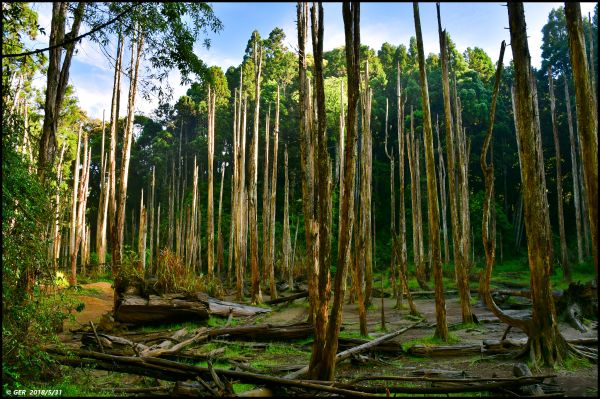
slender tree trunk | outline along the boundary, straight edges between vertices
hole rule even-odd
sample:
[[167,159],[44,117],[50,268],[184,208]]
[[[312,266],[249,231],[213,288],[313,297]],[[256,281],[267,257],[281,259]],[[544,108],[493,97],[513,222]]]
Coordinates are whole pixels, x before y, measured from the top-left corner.
[[402,308],[402,296],[401,289],[399,296],[396,283],[396,262],[397,264],[396,253],[398,252],[397,245],[397,236],[395,222],[396,217],[395,212],[396,207],[394,182],[395,178],[394,163],[394,151],[392,145],[391,152],[388,149],[388,124],[389,102],[387,98],[386,99],[385,133],[385,144],[384,148],[387,156],[390,161],[390,232],[392,240],[392,244],[393,250],[391,254],[390,265],[390,271],[391,283],[393,291],[393,295],[397,300],[398,308]]
[[299,61],[299,102],[301,111],[300,126],[300,148],[302,187],[302,198],[305,228],[305,236],[306,252],[305,257],[306,265],[305,269],[308,270],[308,285],[310,309],[309,308],[308,322],[313,323],[315,319],[317,300],[316,276],[315,267],[318,267],[317,239],[314,222],[314,207],[315,186],[313,132],[313,113],[311,101],[310,84],[307,76],[306,39],[308,28],[308,3],[298,3],[297,10]]
[[289,217],[289,191],[288,168],[288,158],[287,145],[286,143],[284,153],[284,172],[285,176],[284,189],[284,212],[282,248],[283,259],[283,268],[287,274],[289,287],[293,290],[293,272],[292,263],[290,262],[291,252],[290,232]]
[[437,186],[435,171],[435,164],[433,152],[433,138],[429,105],[429,98],[426,73],[418,3],[414,2],[413,6],[418,53],[424,124],[423,128],[424,134],[424,142],[426,157],[427,184],[428,202],[428,218],[430,235],[431,261],[431,266],[434,272],[435,290],[436,312],[436,330],[435,335],[444,341],[448,341],[448,330],[446,322],[446,314],[443,283],[442,269],[440,259],[439,224],[439,218]]
[[[62,103],[68,82],[70,65],[74,51],[75,42],[63,46],[59,45],[64,42],[66,37],[77,37],[83,16],[86,3],[79,2],[74,12],[71,32],[65,34],[65,27],[69,2],[53,2],[50,37],[49,64],[47,74],[46,96],[44,106],[44,117],[41,136],[39,141],[38,168],[37,172],[41,181],[45,182],[46,169],[53,164],[56,145],[56,136]],[[66,50],[63,58],[63,49]]]
[[[339,168],[339,192],[338,199],[339,197],[338,206],[338,238],[340,235],[342,221],[341,206],[341,200],[344,195],[343,187],[342,180],[343,182],[344,171],[343,167],[344,165],[344,161],[345,141],[344,136],[345,132],[344,119],[344,95],[343,80],[340,80],[340,104],[339,127],[339,154],[338,158]],[[346,280],[344,280],[344,292],[346,288]],[[339,243],[339,239],[337,251],[340,252]]]
[[444,264],[448,264],[450,262],[449,247],[447,229],[447,223],[446,216],[447,212],[446,187],[445,179],[446,175],[444,164],[443,155],[441,144],[441,139],[439,131],[439,125],[437,117],[436,120],[436,133],[438,141],[438,159],[439,165],[438,169],[440,182],[440,197],[442,212],[442,234],[444,242]]
[[[259,129],[260,93],[260,85],[262,65],[262,46],[257,43],[258,39],[255,35],[254,40],[255,90],[255,98],[254,121],[253,138],[250,145],[249,158],[249,184],[248,188],[249,196],[249,214],[248,212],[250,235],[250,253],[252,282],[251,301],[253,304],[262,303],[262,296],[260,288],[260,275],[258,259],[258,253],[257,198],[258,153]],[[270,296],[273,297],[273,291]]]
[[161,224],[160,222],[161,220],[160,215],[161,217],[161,212],[160,201],[158,204],[157,214],[156,233],[156,265],[154,269],[155,272],[158,271],[160,258],[161,249],[160,244],[161,243],[160,238],[160,228]]
[[217,225],[217,274],[220,280],[222,274],[222,270],[224,258],[223,238],[221,228],[222,209],[223,195],[223,191],[225,171],[225,162],[223,162],[221,166],[221,180],[219,198],[219,205]]
[[580,200],[579,181],[578,177],[579,169],[577,165],[577,155],[576,157],[577,150],[576,139],[573,132],[573,127],[571,109],[570,94],[569,96],[567,77],[565,73],[563,76],[567,113],[567,117],[569,132],[571,161],[572,169],[571,169],[573,185],[573,190],[576,224],[578,264],[584,263],[583,262],[582,231],[581,211],[580,207],[581,203]]
[[589,65],[591,89],[593,99],[596,104],[597,98],[596,90],[597,84],[596,82],[597,78],[594,65],[594,60],[597,60],[597,54],[594,50],[593,31],[593,26],[591,16],[588,11],[588,23],[589,21],[588,39],[590,51],[589,52]]
[[[107,188],[108,208],[107,223],[111,252],[116,245],[121,245],[115,242],[114,237],[112,233],[116,225],[116,182],[117,178],[116,171],[116,157],[118,130],[119,111],[120,99],[121,69],[124,45],[123,36],[119,32],[117,46],[117,55],[115,65],[114,77],[111,106],[110,127],[109,135],[110,133],[109,165],[108,169],[109,173],[109,183]],[[112,277],[116,276],[117,271],[115,258],[111,258],[111,265]]]
[[[371,113],[372,91],[369,87],[369,82],[368,59],[365,68],[364,89],[362,96],[362,131],[361,164],[361,182],[360,193],[361,203],[360,208],[361,212],[360,223],[360,252],[359,259],[364,268],[365,289],[364,294],[364,306],[369,306],[371,302],[372,280],[372,247],[371,226],[371,195],[372,179],[371,175],[372,167],[372,137],[370,125],[371,119]],[[366,314],[359,318],[365,320],[364,331],[366,336]],[[361,305],[359,302],[359,310]]]
[[106,160],[104,148],[105,148],[105,122],[104,111],[103,109],[102,130],[101,152],[100,173],[100,189],[96,228],[96,252],[98,259],[98,266],[104,265],[105,261],[106,241],[106,205],[109,203],[106,195],[107,186],[106,181]]
[[149,259],[148,263],[149,273],[153,275],[154,267],[154,227],[155,191],[155,167],[153,164],[152,171],[152,177],[150,201],[150,209],[149,232],[150,239],[149,244]]
[[[137,47],[132,42],[131,71],[131,76],[128,100],[128,112],[124,134],[119,190],[119,199],[117,209],[117,222],[112,232],[113,238],[113,243],[112,254],[115,272],[112,276],[117,280],[121,262],[122,248],[125,219],[125,212],[130,154],[133,131],[135,99],[137,89],[138,73],[143,44],[143,35],[140,31],[136,39]],[[115,309],[117,304],[118,292],[114,294],[115,305]]]
[[[344,192],[351,194],[342,196],[341,210],[343,215],[342,219],[343,223],[340,236],[341,243],[337,259],[337,270],[334,283],[334,300],[327,326],[327,331],[323,347],[315,346],[311,360],[310,374],[324,380],[332,380],[335,372],[335,358],[338,346],[338,338],[342,314],[341,310],[344,298],[343,283],[345,279],[350,255],[350,239],[352,234],[353,222],[354,192],[357,126],[357,117],[360,79],[359,68],[360,30],[359,32],[360,8],[359,3],[343,3],[343,9],[346,43],[345,49],[348,74],[348,98],[347,133],[345,141],[344,174],[343,178]],[[320,13],[320,21],[322,21],[322,7]],[[329,200],[326,197],[323,201]]]
[[76,283],[76,265],[77,255],[76,244],[77,212],[78,190],[79,185],[80,165],[81,136],[82,132],[82,125],[80,124],[78,135],[76,155],[74,170],[74,172],[72,206],[71,216],[70,237],[70,258],[71,266],[70,285],[74,286]]
[[[465,215],[459,215],[462,202],[458,203],[461,197],[460,178],[457,183],[457,174],[455,138],[455,130],[458,137],[460,126],[455,129],[452,114],[448,66],[448,57],[447,34],[445,30],[442,31],[439,4],[437,8],[438,20],[438,29],[440,45],[442,74],[442,83],[444,106],[444,122],[446,133],[446,145],[448,169],[447,173],[448,177],[449,196],[453,250],[453,255],[455,267],[455,274],[460,297],[462,320],[464,324],[474,322],[470,306],[470,292],[468,284],[468,265],[467,260],[468,256],[465,252],[465,246],[460,244],[465,242],[464,232],[468,230],[468,221],[460,219]],[[456,116],[458,125],[460,116],[457,112]],[[458,169],[461,170],[460,159],[458,159]],[[468,218],[468,207],[466,211]]]
[[145,272],[146,268],[146,255],[145,257],[146,249],[146,208],[144,204],[143,197],[143,188],[141,193],[140,208],[140,212],[138,240],[138,252],[140,260],[139,267],[139,272]]
[[270,129],[270,114],[271,108],[269,103],[269,106],[265,123],[265,151],[264,174],[262,200],[262,220],[263,224],[262,229],[262,235],[263,243],[262,254],[263,268],[262,270],[263,274],[262,278],[265,283],[268,279],[268,275],[270,260],[270,253],[269,249],[270,237],[270,230],[269,226],[270,220],[270,206],[269,195],[270,191],[269,178],[269,151]]
[[[399,194],[400,198],[399,219],[399,242],[397,246],[399,250],[397,257],[399,261],[398,288],[398,298],[396,308],[401,308],[401,301],[404,290],[406,293],[411,315],[417,315],[419,314],[414,304],[408,285],[408,261],[406,237],[405,202],[404,172],[405,160],[404,152],[405,147],[404,122],[404,105],[407,98],[402,99],[402,90],[400,65],[398,62],[397,67],[397,125],[399,165],[400,190]],[[410,146],[407,151],[410,152]]]
[[61,195],[60,189],[62,182],[62,166],[64,157],[64,153],[66,148],[66,140],[63,143],[59,160],[57,167],[57,186],[55,198],[55,216],[53,230],[52,250],[53,270],[55,276],[58,270],[58,259],[60,254],[61,230],[60,222],[61,216],[61,208],[60,203]]
[[277,93],[274,134],[273,153],[273,160],[272,165],[270,207],[269,215],[271,219],[269,225],[270,229],[269,258],[270,262],[269,267],[269,273],[270,295],[271,299],[276,299],[277,295],[275,281],[275,227],[276,205],[277,172],[278,145],[279,125],[279,104],[280,100],[279,93],[279,84],[278,86]]
[[548,68],[549,88],[550,99],[551,115],[556,156],[556,173],[557,195],[557,207],[559,226],[561,257],[561,265],[563,269],[565,278],[567,282],[571,282],[571,274],[567,248],[564,222],[563,199],[562,180],[560,147],[556,117],[556,110],[552,72],[552,68],[549,64]]
[[207,224],[207,266],[209,279],[214,275],[214,235],[213,186],[214,147],[215,137],[215,111],[216,93],[213,89],[212,93],[209,87],[208,102],[210,106],[209,113],[208,140],[208,183]]
[[598,142],[597,133],[598,125],[597,110],[594,99],[592,85],[589,78],[588,67],[583,36],[583,30],[580,3],[565,3],[565,12],[569,41],[570,58],[573,69],[573,76],[575,87],[578,132],[581,145],[584,183],[587,199],[589,224],[590,228],[592,248],[596,272],[596,282],[598,282],[597,222],[598,218]]
[[514,66],[514,81],[517,134],[522,169],[521,169],[528,253],[531,278],[532,308],[531,327],[525,330],[529,338],[528,343],[531,359],[536,364],[540,362],[550,364],[560,363],[566,353],[566,342],[558,330],[557,317],[549,277],[551,266],[552,240],[550,236],[548,206],[544,179],[543,158],[539,126],[536,122],[536,96],[530,63],[525,24],[523,3],[508,3],[509,22]]

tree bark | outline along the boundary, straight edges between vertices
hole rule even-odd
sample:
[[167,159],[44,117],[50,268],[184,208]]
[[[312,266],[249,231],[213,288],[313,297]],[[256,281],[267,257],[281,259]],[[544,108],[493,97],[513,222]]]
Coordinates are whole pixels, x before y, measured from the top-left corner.
[[[116,210],[117,218],[117,222],[112,231],[113,243],[112,253],[113,265],[113,278],[117,279],[121,266],[121,260],[123,237],[125,221],[125,210],[127,191],[128,174],[134,117],[135,96],[136,96],[139,67],[143,44],[143,35],[140,31],[136,39],[137,46],[132,43],[131,69],[131,76],[128,99],[128,112],[124,134],[124,140],[123,144],[118,203]],[[118,296],[115,292],[115,305]],[[135,54],[133,48],[137,47]]]
[[58,268],[58,260],[60,253],[61,231],[60,221],[61,215],[60,203],[61,195],[60,189],[62,182],[62,166],[64,157],[64,153],[66,148],[66,140],[63,143],[59,160],[57,167],[57,186],[55,200],[55,216],[53,230],[53,238],[52,243],[53,247],[52,254],[53,267],[54,275],[56,275]]
[[433,150],[433,140],[426,73],[418,3],[414,2],[413,6],[418,53],[420,82],[421,86],[424,127],[423,125],[426,161],[428,204],[428,217],[430,237],[429,245],[431,250],[431,267],[434,273],[436,312],[436,330],[435,335],[444,341],[448,341],[448,330],[446,320],[446,312],[444,294],[442,270],[440,256],[439,218],[437,186],[435,171],[435,164]]
[[221,165],[221,180],[219,198],[219,205],[217,225],[217,274],[220,279],[222,275],[222,270],[224,259],[224,255],[223,240],[221,228],[222,209],[223,195],[223,191],[225,171],[225,161]]
[[98,206],[98,211],[96,227],[96,251],[98,258],[98,266],[102,268],[105,263],[106,243],[106,226],[108,205],[107,190],[110,186],[107,187],[106,176],[107,162],[106,155],[104,150],[105,146],[105,124],[104,111],[103,109],[102,130],[101,153],[100,176],[100,192]]
[[[364,268],[365,289],[364,294],[364,306],[369,306],[371,302],[371,297],[373,274],[372,243],[371,232],[372,228],[371,224],[371,198],[372,176],[372,150],[371,115],[372,91],[369,87],[369,80],[368,59],[365,66],[364,89],[361,96],[362,112],[361,180],[360,189],[360,196],[361,200],[360,209],[361,213],[360,218],[360,240],[359,263],[361,268]],[[365,320],[364,331],[366,335],[366,315],[360,318]],[[359,301],[359,309],[362,307]]]
[[[334,284],[334,300],[327,326],[327,333],[323,348],[316,347],[311,358],[316,360],[311,368],[311,374],[323,380],[332,380],[335,372],[335,358],[338,346],[338,337],[341,324],[342,310],[344,295],[344,284],[350,253],[350,242],[354,221],[353,215],[354,201],[355,168],[359,87],[360,13],[360,4],[356,2],[342,4],[346,40],[345,51],[348,76],[348,110],[346,122],[347,132],[345,139],[344,176],[343,175],[344,193],[351,193],[341,198],[342,225],[340,231],[340,245],[337,258],[337,269]],[[297,11],[300,17],[300,4]]]
[[571,282],[571,274],[567,248],[564,222],[563,199],[562,181],[561,160],[560,145],[559,141],[557,121],[553,79],[552,74],[552,68],[549,64],[548,68],[549,90],[551,114],[553,133],[556,155],[556,174],[557,196],[557,208],[559,227],[561,258],[561,265],[563,269],[565,278],[567,282]]
[[[51,30],[49,44],[51,48],[49,52],[49,64],[47,74],[47,86],[44,107],[44,117],[41,136],[39,142],[38,165],[37,173],[41,181],[45,182],[46,169],[53,164],[56,145],[56,136],[62,103],[68,82],[70,65],[74,51],[75,42],[60,47],[67,37],[77,37],[85,9],[86,3],[80,1],[74,12],[71,32],[65,34],[65,27],[67,15],[68,2],[54,2],[52,9]],[[67,50],[63,58],[63,49]]]
[[214,202],[213,197],[213,183],[214,155],[215,133],[215,112],[216,92],[209,89],[208,103],[209,107],[208,146],[208,189],[207,218],[207,267],[209,279],[213,276],[214,272],[214,215],[213,206]]
[[138,240],[138,255],[140,259],[139,268],[139,272],[144,272],[146,268],[145,256],[146,248],[146,208],[144,204],[143,197],[143,188],[141,193],[140,208],[140,212]]
[[450,262],[449,247],[447,229],[447,222],[446,218],[447,210],[446,187],[445,179],[446,175],[444,164],[443,155],[441,144],[441,139],[439,131],[439,122],[436,117],[436,133],[438,141],[438,170],[440,182],[439,184],[440,188],[440,197],[442,213],[442,234],[444,242],[444,263],[449,264]]
[[148,263],[149,273],[153,275],[154,269],[154,229],[155,191],[155,167],[153,164],[152,171],[151,193],[150,200],[150,210],[149,233],[150,238],[149,247],[149,259]]
[[289,288],[293,289],[294,284],[293,267],[291,260],[291,249],[289,215],[289,190],[288,167],[288,158],[287,145],[286,143],[284,153],[284,172],[285,176],[284,191],[284,210],[283,233],[282,245],[283,263],[282,267],[287,275]]
[[587,196],[588,216],[590,228],[592,248],[596,273],[596,282],[598,283],[597,223],[598,217],[598,142],[597,133],[598,125],[597,110],[594,99],[592,85],[589,78],[588,67],[584,42],[580,3],[565,3],[565,12],[569,41],[570,56],[575,86],[577,117],[577,124],[582,153],[582,163],[584,171],[584,184]]
[[269,249],[270,239],[270,230],[269,226],[270,220],[270,206],[269,195],[270,191],[269,178],[269,152],[270,130],[270,124],[271,106],[269,103],[269,106],[265,123],[265,153],[264,172],[263,189],[262,204],[263,208],[262,212],[263,230],[263,246],[262,251],[263,259],[263,281],[267,281],[270,261],[270,253]]
[[558,329],[556,313],[549,278],[551,267],[552,240],[550,234],[548,209],[543,164],[544,166],[539,126],[536,122],[536,95],[534,82],[531,78],[531,69],[523,5],[522,3],[508,3],[509,22],[514,66],[514,84],[517,133],[521,163],[521,173],[524,201],[525,219],[529,261],[532,297],[532,318],[525,330],[529,338],[528,347],[531,359],[536,364],[540,362],[550,364],[560,363],[566,354],[567,344]]
[[279,86],[278,84],[277,94],[275,119],[273,150],[273,156],[271,182],[270,209],[269,211],[270,221],[269,225],[270,231],[269,256],[269,275],[270,295],[271,299],[277,299],[277,294],[275,280],[275,227],[276,205],[277,171],[278,146],[279,128],[279,111],[280,107]]
[[250,250],[252,283],[251,302],[255,304],[262,302],[262,295],[260,289],[260,274],[258,260],[258,237],[257,214],[257,192],[258,158],[259,125],[260,97],[260,87],[262,64],[262,45],[258,44],[258,39],[255,35],[254,40],[254,50],[253,54],[254,58],[255,98],[254,121],[253,139],[250,145],[249,160],[249,183],[248,190],[249,194],[248,211],[250,235]]
[[76,263],[77,253],[76,249],[77,223],[77,209],[80,168],[80,157],[81,143],[82,125],[80,124],[78,135],[76,155],[74,170],[74,172],[72,206],[71,216],[70,237],[70,260],[71,266],[70,285],[76,285]]
[[573,186],[573,190],[576,226],[578,263],[583,263],[582,229],[580,191],[579,178],[578,180],[579,169],[577,165],[577,148],[576,139],[573,132],[573,127],[570,97],[568,89],[567,75],[564,73],[563,78],[567,113],[567,117],[569,132],[571,163],[571,169]]

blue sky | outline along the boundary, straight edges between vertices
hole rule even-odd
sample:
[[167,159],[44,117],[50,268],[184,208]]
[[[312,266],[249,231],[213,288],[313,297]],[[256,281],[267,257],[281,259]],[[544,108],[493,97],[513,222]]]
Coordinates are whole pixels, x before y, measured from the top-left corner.
[[[296,20],[296,3],[223,3],[213,2],[212,6],[217,17],[222,21],[224,28],[220,33],[209,35],[212,45],[208,50],[198,44],[195,51],[209,65],[217,65],[225,69],[231,65],[237,65],[241,62],[247,42],[253,30],[258,30],[262,37],[267,37],[273,28],[280,27],[286,34],[286,44],[292,49],[297,47]],[[441,3],[442,26],[449,32],[459,51],[463,52],[468,47],[482,47],[493,61],[497,60],[501,40],[509,41],[508,18],[505,3]],[[69,82],[74,85],[82,108],[92,117],[101,118],[103,109],[109,110],[112,90],[112,66],[98,46],[84,39],[73,59]],[[414,27],[412,3],[387,3],[361,3],[361,42],[378,50],[384,42],[408,45],[410,36],[414,36]],[[549,11],[564,3],[524,3],[532,65],[536,67],[540,66],[542,27],[546,23]],[[324,51],[344,45],[344,36],[341,3],[324,3]],[[420,3],[420,11],[425,53],[439,52],[435,3]],[[39,24],[50,32],[51,3],[33,3],[33,9],[39,12]],[[178,72],[174,71],[168,76],[176,98],[186,92],[188,86],[181,86]],[[137,111],[150,114],[157,104],[157,100],[146,101],[138,95],[136,102]],[[43,48],[48,42],[48,36],[40,35],[36,41],[27,45],[32,48]],[[582,14],[593,13],[595,3],[581,3]],[[124,78],[121,104],[126,104],[128,80]],[[113,42],[105,50],[114,57],[116,50]],[[36,76],[35,82],[38,87],[45,86],[45,79]],[[513,57],[508,50],[505,56],[506,63]],[[87,32],[90,28],[83,24],[80,33]],[[126,110],[121,108],[121,115],[125,116]]]

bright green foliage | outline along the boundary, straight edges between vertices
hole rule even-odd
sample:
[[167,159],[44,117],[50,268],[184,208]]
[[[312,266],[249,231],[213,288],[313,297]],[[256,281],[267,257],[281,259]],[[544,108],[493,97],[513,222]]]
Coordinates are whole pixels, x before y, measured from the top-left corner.
[[479,75],[482,81],[488,83],[494,75],[495,70],[490,57],[486,54],[484,50],[478,47],[473,48],[469,47],[464,51],[464,57],[468,65],[469,69],[476,71]]

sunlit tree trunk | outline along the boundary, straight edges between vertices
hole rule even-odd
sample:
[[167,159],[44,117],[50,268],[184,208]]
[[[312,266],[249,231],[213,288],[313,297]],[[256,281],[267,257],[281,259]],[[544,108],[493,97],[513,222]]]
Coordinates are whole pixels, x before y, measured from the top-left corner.
[[76,244],[77,214],[78,190],[79,185],[80,165],[81,138],[82,130],[82,125],[79,126],[76,155],[74,170],[73,190],[70,233],[70,260],[71,266],[70,285],[76,285],[76,265],[77,255]]
[[[372,247],[371,226],[371,194],[372,180],[371,176],[372,166],[372,152],[371,115],[372,91],[369,87],[369,78],[368,59],[365,65],[364,88],[361,96],[362,112],[362,132],[361,161],[360,159],[361,169],[360,198],[361,198],[360,209],[360,244],[359,259],[361,270],[364,266],[364,278],[365,282],[364,301],[364,306],[359,302],[359,312],[366,312],[365,306],[370,305],[370,300],[372,288]],[[360,328],[366,333],[366,314],[362,314],[359,318],[364,321],[364,326]]]
[[571,276],[566,240],[564,221],[563,200],[562,180],[561,161],[560,145],[559,141],[557,121],[553,79],[552,76],[552,68],[549,64],[548,69],[549,88],[550,100],[551,115],[556,156],[556,173],[557,195],[557,208],[559,227],[561,258],[561,263],[566,281],[570,282]]
[[[44,116],[41,135],[39,143],[38,162],[38,175],[44,183],[47,166],[53,165],[56,146],[56,136],[58,129],[58,121],[69,77],[69,71],[76,42],[61,46],[67,37],[78,37],[81,23],[86,5],[86,2],[79,2],[74,12],[71,32],[65,34],[65,26],[67,19],[68,2],[53,2],[49,46],[49,66],[46,74],[47,78],[46,93],[44,105]],[[63,49],[66,51],[63,57]]]
[[[132,42],[131,63],[131,76],[128,99],[128,112],[124,134],[121,165],[119,192],[117,208],[117,222],[112,232],[113,240],[112,256],[114,267],[114,272],[113,277],[117,280],[121,262],[123,237],[125,224],[125,211],[127,191],[128,175],[133,128],[135,105],[135,99],[137,88],[139,66],[143,44],[143,35],[140,31],[135,41],[137,45]],[[114,295],[115,305],[117,304],[118,292]]]
[[276,205],[277,171],[278,146],[279,126],[279,111],[280,107],[279,86],[278,84],[277,92],[274,133],[273,152],[271,183],[270,208],[269,213],[270,219],[269,226],[270,230],[269,257],[269,277],[270,295],[271,299],[276,299],[277,295],[275,281],[275,227]]
[[104,111],[103,109],[102,128],[100,174],[100,188],[96,226],[96,252],[98,259],[98,265],[103,266],[105,262],[106,240],[106,223],[107,217],[106,213],[108,201],[107,196],[106,171],[107,161],[104,149],[105,147],[105,120]]
[[[349,261],[350,240],[354,223],[353,216],[354,198],[352,194],[354,192],[355,174],[356,142],[358,123],[357,117],[359,90],[359,61],[360,39],[359,23],[360,17],[360,3],[342,3],[343,10],[346,44],[345,49],[348,74],[348,98],[347,133],[345,141],[344,174],[343,178],[344,192],[348,193],[341,198],[342,226],[340,233],[340,248],[337,259],[337,269],[334,284],[334,299],[331,314],[328,320],[326,337],[323,347],[314,347],[311,362],[310,372],[311,376],[324,380],[333,380],[335,369],[335,358],[338,346],[338,337],[341,324],[344,295],[343,286]],[[320,21],[322,21],[322,5],[320,10]]]
[[207,225],[207,267],[209,279],[214,275],[214,238],[213,191],[214,144],[215,142],[215,112],[216,92],[209,89],[208,101],[209,107],[208,146],[208,182]]
[[258,259],[258,254],[257,197],[258,156],[259,127],[260,95],[260,87],[262,64],[262,45],[258,44],[258,39],[255,35],[254,40],[254,56],[255,76],[255,100],[253,136],[249,151],[249,179],[248,194],[249,198],[248,207],[249,228],[250,232],[250,255],[252,287],[251,294],[251,302],[255,304],[262,302],[262,296],[260,288],[260,275]]
[[283,263],[283,270],[287,273],[289,289],[293,289],[294,284],[293,275],[293,266],[290,259],[291,255],[290,229],[289,220],[289,191],[288,168],[288,160],[287,143],[284,150],[284,172],[285,176],[284,189],[284,210],[283,233],[282,245]]
[[298,3],[297,8],[298,41],[299,57],[299,106],[302,111],[300,119],[300,147],[302,190],[302,198],[305,228],[305,241],[306,251],[305,258],[306,264],[305,268],[308,272],[308,286],[310,307],[308,318],[308,322],[314,322],[317,303],[316,275],[315,268],[318,258],[316,233],[314,223],[314,203],[315,187],[313,133],[312,107],[309,81],[307,75],[306,44],[308,28],[308,3]]
[[435,291],[436,313],[436,330],[435,335],[444,341],[448,341],[448,330],[446,322],[446,312],[444,294],[442,270],[440,256],[439,218],[437,186],[435,171],[435,164],[433,152],[433,140],[426,73],[418,3],[414,2],[413,6],[418,53],[420,82],[422,96],[424,144],[425,150],[427,182],[428,204],[428,217],[430,237],[429,245],[431,249],[431,266],[434,273]]
[[544,177],[543,158],[539,126],[536,122],[536,90],[532,75],[525,23],[523,3],[508,3],[509,22],[514,66],[514,82],[517,134],[521,163],[521,174],[523,191],[526,229],[531,284],[532,316],[529,328],[525,330],[529,338],[528,343],[531,359],[536,364],[540,362],[550,364],[560,363],[566,353],[566,343],[558,329],[557,317],[550,282],[552,239],[550,233],[548,207]]
[[61,194],[60,188],[62,184],[62,169],[64,154],[66,147],[66,140],[63,143],[59,160],[57,167],[57,186],[55,198],[55,210],[53,232],[52,249],[53,270],[55,276],[58,269],[58,259],[60,254],[61,232],[60,220],[61,218],[61,208],[60,204]]
[[[116,182],[117,178],[116,171],[116,157],[118,130],[119,110],[120,100],[121,70],[124,45],[123,36],[119,32],[117,46],[117,55],[115,63],[111,108],[110,125],[110,144],[108,165],[109,179],[106,195],[108,199],[108,212],[107,219],[108,237],[110,242],[111,250],[115,247],[116,244],[112,233],[116,225],[116,211],[117,207],[116,192]],[[111,261],[112,276],[116,275],[117,270],[114,257]]]
[[219,198],[219,204],[217,226],[217,274],[219,278],[221,278],[224,259],[224,255],[223,240],[221,228],[222,210],[223,195],[223,191],[225,171],[225,165],[224,161],[221,165],[221,180]]
[[580,3],[565,3],[565,12],[569,41],[570,56],[575,87],[578,132],[581,146],[584,183],[587,198],[588,216],[593,254],[596,272],[596,280],[598,281],[597,227],[598,213],[598,144],[597,131],[598,127],[597,110],[595,103],[592,86],[589,77],[584,40]]
[[148,266],[150,274],[153,274],[154,268],[154,227],[155,219],[154,221],[155,199],[155,167],[153,164],[152,171],[152,175],[150,203],[149,234],[150,238],[149,243],[149,259]]
[[270,191],[269,178],[269,159],[270,123],[270,114],[271,108],[269,104],[265,125],[265,150],[264,173],[263,185],[262,204],[262,219],[263,225],[262,230],[263,247],[262,249],[263,281],[267,282],[269,269],[270,257],[269,245],[270,243],[270,230],[269,226],[270,220],[270,204],[269,195]]
[[391,152],[388,149],[388,127],[389,123],[388,119],[389,107],[389,102],[386,97],[386,108],[385,125],[384,129],[385,133],[385,143],[384,147],[386,155],[390,161],[390,232],[392,239],[392,245],[393,249],[390,260],[390,273],[393,295],[397,300],[398,308],[402,308],[402,290],[400,290],[399,296],[397,290],[398,286],[396,283],[396,266],[397,262],[396,255],[398,251],[397,246],[397,236],[395,222],[396,217],[395,212],[396,207],[394,182],[395,178],[394,162],[394,151],[392,145]]

